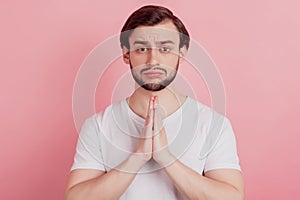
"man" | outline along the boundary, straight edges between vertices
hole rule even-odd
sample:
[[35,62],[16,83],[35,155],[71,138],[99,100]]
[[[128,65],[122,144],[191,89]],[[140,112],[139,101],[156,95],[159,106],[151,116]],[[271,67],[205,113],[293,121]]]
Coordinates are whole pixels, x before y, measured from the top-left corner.
[[220,125],[212,123],[213,116],[218,115],[211,109],[191,98],[178,93],[172,89],[171,84],[176,75],[178,67],[189,47],[189,38],[188,33],[182,22],[167,9],[159,6],[144,6],[133,13],[125,23],[120,38],[124,62],[129,65],[134,79],[139,86],[130,97],[123,101],[113,104],[100,113],[96,114],[85,121],[79,137],[73,166],[69,177],[65,200],[131,199],[212,199],[232,200],[244,198],[243,183],[237,156],[235,139],[229,122],[224,116],[219,136],[214,143],[212,150],[208,152],[204,158],[198,156],[212,128]]

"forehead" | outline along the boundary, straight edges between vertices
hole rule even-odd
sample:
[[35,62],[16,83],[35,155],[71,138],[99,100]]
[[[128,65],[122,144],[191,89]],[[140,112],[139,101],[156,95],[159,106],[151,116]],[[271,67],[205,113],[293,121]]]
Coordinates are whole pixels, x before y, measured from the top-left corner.
[[146,41],[151,43],[153,42],[168,41],[172,41],[176,44],[179,44],[179,33],[176,27],[171,21],[167,21],[167,22],[160,23],[156,25],[152,26],[138,26],[138,27],[134,29],[129,38],[129,43],[131,44],[135,42],[133,41],[139,40]]

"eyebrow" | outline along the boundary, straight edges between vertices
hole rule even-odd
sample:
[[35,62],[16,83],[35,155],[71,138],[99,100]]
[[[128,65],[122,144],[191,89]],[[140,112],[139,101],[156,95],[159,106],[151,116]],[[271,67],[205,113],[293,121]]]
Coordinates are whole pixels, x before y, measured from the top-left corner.
[[165,40],[167,41],[161,41],[158,43],[163,44],[170,44],[168,43],[172,44],[176,44],[174,42],[170,40]]
[[[171,40],[164,40],[166,41],[161,41],[155,43],[162,44],[176,44]],[[135,40],[133,44],[136,45],[134,44],[139,44],[146,45],[150,43],[148,41],[144,41],[138,40],[136,42]]]

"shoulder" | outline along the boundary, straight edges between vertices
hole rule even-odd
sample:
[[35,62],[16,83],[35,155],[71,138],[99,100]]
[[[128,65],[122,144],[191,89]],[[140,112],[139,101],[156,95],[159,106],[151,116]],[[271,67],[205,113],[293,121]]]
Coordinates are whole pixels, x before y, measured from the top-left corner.
[[216,146],[217,142],[225,141],[234,140],[234,134],[229,119],[223,114],[218,112],[214,109],[202,103],[195,99],[189,98],[187,103],[186,110],[188,110],[188,116],[197,116],[189,119],[197,122],[198,129],[202,134],[204,141],[205,139],[204,145],[201,151],[200,156],[201,158],[206,157],[208,153],[212,151],[212,149]]
[[187,112],[193,112],[197,113],[197,116],[201,123],[208,123],[210,126],[213,122],[220,121],[228,123],[227,122],[229,121],[227,117],[225,116],[225,112],[224,114],[217,111],[214,108],[210,107],[195,99],[190,97],[188,97],[186,101],[187,101],[186,103],[185,110],[187,110]]
[[111,104],[108,106],[103,110],[99,112],[95,113],[87,118],[86,119],[83,125],[84,126],[93,126],[99,128],[113,119],[117,119],[115,118],[118,117],[123,113],[126,108],[126,106],[124,105],[126,102],[126,100],[124,100]]

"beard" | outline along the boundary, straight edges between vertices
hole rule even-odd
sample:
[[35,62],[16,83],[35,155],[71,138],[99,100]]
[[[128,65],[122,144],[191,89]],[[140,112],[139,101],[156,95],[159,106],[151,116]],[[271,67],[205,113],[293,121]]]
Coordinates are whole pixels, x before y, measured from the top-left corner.
[[[168,73],[167,75],[167,70],[158,66],[154,66],[154,67],[151,66],[144,69],[142,69],[139,73],[141,74],[137,74],[137,71],[133,69],[131,62],[130,63],[130,67],[133,78],[139,86],[140,86],[145,89],[145,90],[154,92],[162,90],[168,86],[175,78],[178,70],[179,64],[179,59],[178,59],[175,70],[170,71],[169,75]],[[162,71],[166,74],[166,78],[157,83],[149,83],[145,82],[142,78],[142,72],[152,69],[150,68],[157,69]]]

